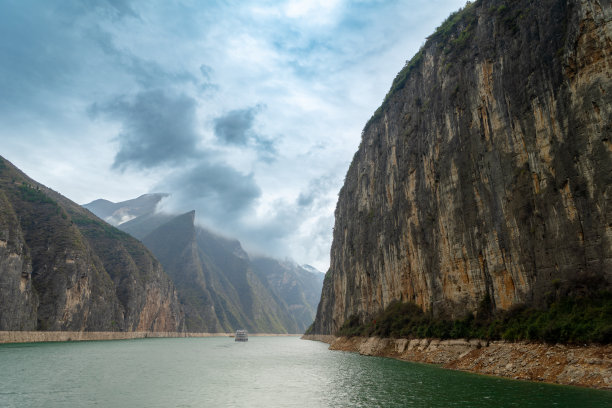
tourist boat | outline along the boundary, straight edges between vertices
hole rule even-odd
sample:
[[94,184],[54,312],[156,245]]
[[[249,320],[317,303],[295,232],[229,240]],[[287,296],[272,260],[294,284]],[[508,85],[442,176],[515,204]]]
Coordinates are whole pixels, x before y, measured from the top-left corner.
[[235,334],[235,341],[245,342],[248,341],[248,334],[247,330],[237,330]]

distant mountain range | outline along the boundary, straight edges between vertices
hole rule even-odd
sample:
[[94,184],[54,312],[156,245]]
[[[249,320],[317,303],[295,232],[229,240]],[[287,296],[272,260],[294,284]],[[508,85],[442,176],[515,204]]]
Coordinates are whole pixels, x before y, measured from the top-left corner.
[[302,266],[265,257],[250,257],[243,249],[239,241],[221,237],[195,224],[195,211],[179,215],[155,212],[157,205],[167,194],[147,194],[134,199],[117,203],[100,199],[84,205],[90,211],[140,240],[151,250],[177,288],[179,299],[184,308],[186,330],[196,332],[222,332],[245,328],[252,332],[293,333],[303,332],[314,320],[323,282],[324,274],[309,265]]
[[84,206],[99,217],[111,224],[115,226],[122,224],[141,216],[152,213],[156,210],[157,205],[163,198],[168,196],[168,194],[144,194],[137,198],[118,203],[114,203],[104,199],[98,199],[89,203]]

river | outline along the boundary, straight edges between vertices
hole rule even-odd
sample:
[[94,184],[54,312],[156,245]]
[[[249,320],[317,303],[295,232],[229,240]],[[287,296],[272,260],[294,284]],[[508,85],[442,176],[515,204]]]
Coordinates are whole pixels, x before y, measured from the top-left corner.
[[433,366],[327,350],[328,344],[303,340],[296,337],[252,337],[245,343],[238,343],[227,337],[155,339],[53,343],[0,344],[0,407],[63,407],[379,407],[612,407],[612,392],[564,386],[510,380],[446,370]]

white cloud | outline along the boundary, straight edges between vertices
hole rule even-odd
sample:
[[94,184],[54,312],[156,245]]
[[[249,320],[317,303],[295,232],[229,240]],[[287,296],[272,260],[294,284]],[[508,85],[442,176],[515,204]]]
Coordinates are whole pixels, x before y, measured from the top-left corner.
[[340,0],[290,0],[283,7],[284,14],[288,17],[294,19],[301,19],[303,23],[317,25],[331,24],[336,21],[339,12]]
[[[396,74],[446,15],[463,5],[464,0],[410,1],[289,0],[281,4],[273,0],[180,3],[161,1],[135,2],[127,9],[89,9],[80,2],[56,4],[40,0],[35,8],[18,2],[0,4],[0,25],[6,34],[0,40],[0,126],[1,154],[38,180],[82,204],[101,197],[120,202],[160,187],[174,191],[169,204],[179,212],[194,209],[209,226],[242,240],[247,248],[317,266],[321,270],[327,269],[336,197],[353,154],[358,145],[362,128],[382,100]],[[138,159],[147,169],[127,164],[121,172],[111,168],[121,151],[125,160]],[[262,107],[244,123],[232,127],[226,122],[255,107]],[[230,144],[215,132],[215,124],[223,123]],[[91,106],[106,107],[106,114],[91,115]],[[204,190],[198,195],[190,194],[185,185]],[[172,112],[184,105],[185,112]],[[230,128],[244,133],[227,133]]]

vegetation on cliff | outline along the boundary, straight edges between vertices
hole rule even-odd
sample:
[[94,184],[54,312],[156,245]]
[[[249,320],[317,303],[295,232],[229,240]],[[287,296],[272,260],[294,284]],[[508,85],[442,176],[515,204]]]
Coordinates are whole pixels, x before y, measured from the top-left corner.
[[141,331],[181,331],[183,327],[183,314],[173,285],[159,263],[143,245],[131,236],[107,224],[85,209],[50,189],[31,179],[4,159],[0,157],[0,330]]
[[543,309],[538,309],[524,305],[518,305],[507,311],[493,311],[490,298],[483,299],[476,313],[468,313],[463,319],[449,320],[435,318],[430,314],[424,312],[414,303],[397,301],[392,303],[382,312],[362,323],[357,315],[352,315],[341,327],[335,335],[348,337],[359,336],[367,337],[371,336],[395,338],[436,338],[443,339],[474,338],[492,340],[557,342],[578,344],[591,343],[612,344],[612,292],[602,291],[591,295],[578,297],[568,296],[553,300]]

